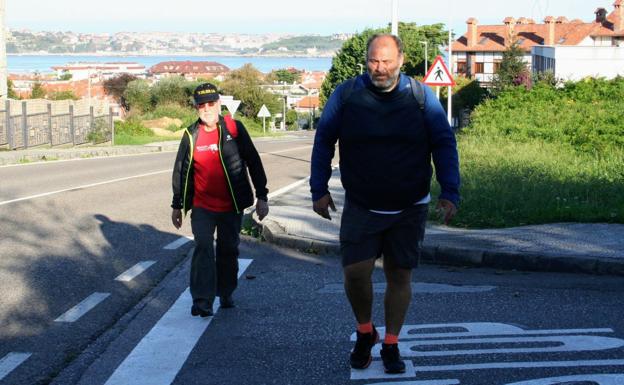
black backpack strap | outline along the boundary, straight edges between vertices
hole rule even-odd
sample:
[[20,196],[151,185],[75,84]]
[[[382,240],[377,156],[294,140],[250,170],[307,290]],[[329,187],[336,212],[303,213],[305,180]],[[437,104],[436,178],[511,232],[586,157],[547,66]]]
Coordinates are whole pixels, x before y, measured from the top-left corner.
[[413,95],[417,102],[421,111],[424,111],[425,105],[425,98],[423,86],[420,82],[409,76],[412,91]]
[[355,78],[351,78],[346,81],[342,92],[340,96],[341,98],[341,107],[343,107],[348,99],[351,95],[352,94],[356,79]]

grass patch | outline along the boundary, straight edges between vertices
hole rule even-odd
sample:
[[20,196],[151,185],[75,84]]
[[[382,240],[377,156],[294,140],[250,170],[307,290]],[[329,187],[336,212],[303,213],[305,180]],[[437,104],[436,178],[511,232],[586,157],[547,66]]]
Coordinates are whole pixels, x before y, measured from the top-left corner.
[[115,145],[142,145],[157,142],[176,140],[169,137],[164,137],[152,135],[130,135],[125,133],[115,134]]
[[[457,137],[461,165],[462,185],[461,190],[462,200],[460,210],[453,222],[455,226],[476,228],[503,227],[560,222],[590,222],[624,223],[624,149],[613,147],[602,153],[581,151],[570,145],[534,140],[515,141],[507,137],[482,135],[461,134]],[[438,195],[438,186],[434,183],[434,196]]]

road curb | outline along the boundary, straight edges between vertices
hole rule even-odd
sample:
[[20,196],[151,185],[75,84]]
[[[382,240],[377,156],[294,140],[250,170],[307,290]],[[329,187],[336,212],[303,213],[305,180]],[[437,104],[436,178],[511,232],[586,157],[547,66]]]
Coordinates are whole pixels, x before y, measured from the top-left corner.
[[[549,253],[527,253],[450,247],[441,245],[430,245],[424,244],[421,259],[424,263],[442,265],[485,267],[507,270],[577,273],[600,275],[611,275],[624,276],[624,262],[602,257],[580,256],[565,256]],[[316,254],[339,254],[340,250],[339,242],[330,242],[298,237],[286,234],[284,230],[277,222],[266,219],[261,223],[253,218],[254,223],[260,228],[260,233],[264,240],[276,245]]]

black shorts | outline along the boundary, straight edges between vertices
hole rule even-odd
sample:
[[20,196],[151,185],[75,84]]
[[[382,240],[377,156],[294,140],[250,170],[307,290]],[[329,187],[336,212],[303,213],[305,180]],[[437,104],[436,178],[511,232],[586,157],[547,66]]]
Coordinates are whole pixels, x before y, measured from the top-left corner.
[[423,242],[428,211],[428,204],[421,204],[410,207],[397,214],[381,214],[372,212],[347,200],[345,203],[342,215],[340,231],[340,246],[343,266],[383,256],[390,259],[395,266],[408,269],[417,267],[419,260]]

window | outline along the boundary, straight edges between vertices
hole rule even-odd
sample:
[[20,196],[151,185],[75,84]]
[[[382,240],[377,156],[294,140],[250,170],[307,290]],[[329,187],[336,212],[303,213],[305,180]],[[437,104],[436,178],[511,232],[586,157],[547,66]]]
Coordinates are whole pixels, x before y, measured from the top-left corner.
[[494,62],[493,65],[493,73],[498,73],[499,70],[501,65],[501,62]]
[[460,74],[467,74],[467,66],[465,61],[459,61],[456,63],[457,67],[457,73]]
[[484,63],[482,62],[477,62],[476,64],[475,62],[474,68],[475,74],[480,74],[484,73]]

